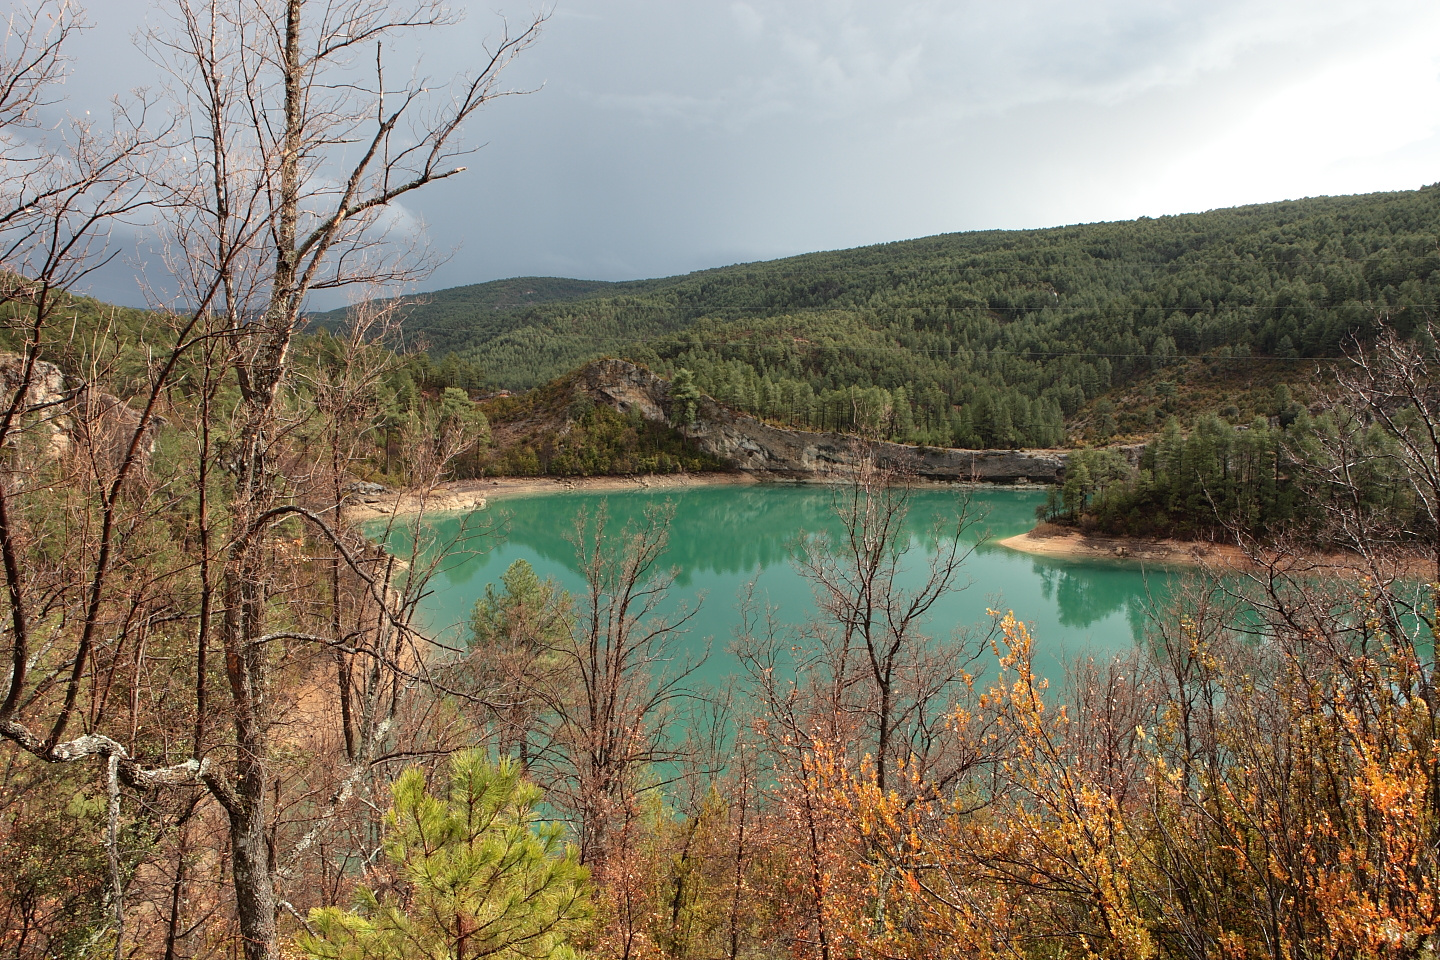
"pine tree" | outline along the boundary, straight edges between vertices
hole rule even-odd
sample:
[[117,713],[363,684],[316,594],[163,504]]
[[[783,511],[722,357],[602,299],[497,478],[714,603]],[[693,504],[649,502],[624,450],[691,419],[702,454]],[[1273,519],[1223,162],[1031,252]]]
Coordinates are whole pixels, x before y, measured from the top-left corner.
[[394,785],[394,804],[386,817],[385,853],[410,890],[403,899],[359,887],[353,911],[332,907],[312,911],[309,920],[316,933],[297,937],[299,948],[316,960],[397,960],[408,957],[430,957],[448,960],[567,960],[575,955],[569,941],[586,928],[592,915],[586,869],[579,864],[575,850],[564,843],[560,826],[535,822],[541,791],[523,779],[518,766],[505,759],[493,765],[478,751],[468,751],[451,757],[448,788],[438,796],[427,791],[422,770],[408,769]]
[[689,426],[694,424],[698,411],[700,402],[703,396],[696,384],[694,376],[689,369],[682,368],[677,370],[671,382],[672,418],[680,426]]

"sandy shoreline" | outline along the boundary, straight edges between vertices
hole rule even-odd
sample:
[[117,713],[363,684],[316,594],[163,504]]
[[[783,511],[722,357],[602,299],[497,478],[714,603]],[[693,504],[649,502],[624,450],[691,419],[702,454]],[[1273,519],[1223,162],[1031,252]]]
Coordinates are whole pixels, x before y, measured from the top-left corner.
[[584,491],[591,492],[619,492],[692,488],[702,486],[749,485],[763,482],[750,475],[741,473],[693,473],[681,474],[559,478],[551,477],[522,477],[488,478],[443,483],[427,493],[409,491],[389,492],[346,504],[346,515],[350,520],[362,522],[421,513],[444,513],[467,512],[485,507],[489,501],[517,497]]
[[[997,541],[998,545],[1021,552],[1061,559],[1086,560],[1105,560],[1177,569],[1206,567],[1216,569],[1254,573],[1264,570],[1268,563],[1295,576],[1356,577],[1372,575],[1372,571],[1357,554],[1311,553],[1300,555],[1274,553],[1255,560],[1237,545],[1193,541],[1151,540],[1087,535],[1079,531],[1042,525],[1026,533]],[[1428,579],[1434,575],[1434,562],[1424,557],[1396,558],[1383,564],[1378,574],[1383,578]]]
[[1170,540],[1149,540],[1087,535],[1073,529],[1060,532],[1038,528],[1022,534],[996,541],[998,545],[1021,552],[1063,559],[1088,560],[1110,560],[1166,567],[1186,567],[1215,566],[1230,568],[1248,568],[1254,565],[1236,545]]
[[[759,476],[744,472],[703,472],[680,474],[583,477],[505,477],[445,482],[426,493],[411,491],[390,491],[350,500],[345,508],[348,519],[359,522],[413,515],[420,512],[441,514],[470,511],[484,507],[490,500],[571,492],[621,492],[694,488],[708,486],[795,485],[828,486],[847,483],[851,478],[842,474],[808,477]],[[1004,484],[970,481],[919,480],[912,484],[917,489],[1043,489],[1043,485],[1028,483]]]

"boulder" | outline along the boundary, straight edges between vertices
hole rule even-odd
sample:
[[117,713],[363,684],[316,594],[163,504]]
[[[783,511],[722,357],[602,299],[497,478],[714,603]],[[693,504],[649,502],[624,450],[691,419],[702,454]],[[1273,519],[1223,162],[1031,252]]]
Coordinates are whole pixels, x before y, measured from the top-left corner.
[[[66,377],[59,367],[46,361],[36,361],[31,372],[29,385],[21,399],[22,429],[39,436],[38,448],[50,456],[60,456],[70,448],[70,422],[67,409],[70,398],[66,388]],[[11,404],[24,379],[24,360],[19,354],[0,354],[0,415]]]

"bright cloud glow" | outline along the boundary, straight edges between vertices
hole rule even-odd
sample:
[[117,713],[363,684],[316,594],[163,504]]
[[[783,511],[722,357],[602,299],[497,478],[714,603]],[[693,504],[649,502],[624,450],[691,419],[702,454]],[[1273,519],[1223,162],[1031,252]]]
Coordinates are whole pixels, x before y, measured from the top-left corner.
[[1151,207],[1166,203],[1189,209],[1313,195],[1407,188],[1440,179],[1440,169],[1435,165],[1440,119],[1440,12],[1396,36],[1392,42],[1320,68],[1266,94],[1247,109],[1237,110],[1231,123],[1170,163],[1148,186],[1142,202]]
[[[469,130],[471,142],[488,144],[470,161],[471,173],[411,199],[396,226],[424,223],[436,249],[457,253],[428,284],[433,287],[529,273],[615,278],[661,275],[732,262],[958,230],[1118,219],[1320,194],[1411,188],[1440,179],[1440,10],[1429,0],[1006,0],[721,0],[560,0],[543,39],[514,66],[513,83],[542,92],[501,101]],[[115,39],[140,26],[151,0],[109,0],[91,5],[97,28],[77,51],[71,106],[89,110],[120,88],[154,82],[153,64],[116,49]],[[467,23],[412,45],[433,77],[460,69],[496,25],[493,3],[471,3]],[[504,10],[518,20],[528,7],[509,4]]]

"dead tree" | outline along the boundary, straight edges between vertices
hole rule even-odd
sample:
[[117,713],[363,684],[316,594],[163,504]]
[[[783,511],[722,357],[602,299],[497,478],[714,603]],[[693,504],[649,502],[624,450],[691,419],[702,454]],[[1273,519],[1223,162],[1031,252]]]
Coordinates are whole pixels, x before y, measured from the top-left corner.
[[613,533],[604,506],[592,517],[580,512],[572,538],[587,592],[575,600],[573,626],[556,639],[541,639],[542,654],[558,664],[531,693],[541,707],[545,729],[544,744],[538,747],[530,769],[554,802],[570,816],[583,859],[603,877],[607,859],[613,855],[616,829],[634,821],[641,789],[666,786],[665,766],[673,770],[687,755],[673,736],[673,728],[682,726],[684,709],[700,701],[690,682],[705,656],[683,656],[677,646],[698,608],[683,609],[668,617],[659,612],[674,581],[675,572],[659,566],[667,545],[666,529],[673,509],[650,508],[635,528]]
[[[225,659],[236,747],[233,767],[224,780],[214,776],[206,783],[229,815],[238,914],[248,957],[269,957],[275,951],[277,902],[268,846],[267,791],[269,754],[273,748],[271,690],[276,653],[269,606],[276,573],[265,540],[278,521],[299,515],[342,549],[330,525],[292,504],[276,455],[287,430],[281,396],[291,381],[291,347],[310,291],[404,277],[410,268],[379,268],[368,256],[386,206],[410,192],[458,173],[456,137],[462,125],[496,94],[499,71],[536,36],[540,21],[501,39],[478,73],[459,82],[448,102],[423,119],[428,84],[419,78],[395,87],[384,72],[381,43],[402,29],[443,26],[447,13],[431,0],[391,6],[351,0],[337,0],[316,11],[300,0],[193,3],[181,0],[171,51],[197,107],[197,148],[208,147],[207,178],[197,178],[187,216],[212,220],[210,254],[232,345],[229,362],[241,395],[225,464],[234,489],[226,506],[228,538],[220,552],[217,595],[224,613],[217,628]],[[324,166],[342,147],[359,143],[358,159],[328,176]],[[373,52],[374,68],[370,80],[335,83]]]
[[[974,544],[965,535],[971,520],[966,497],[957,498],[953,513],[929,526],[925,545],[932,551],[913,585],[906,585],[907,556],[915,531],[908,521],[911,488],[905,476],[867,464],[833,496],[837,534],[813,533],[799,543],[794,561],[801,575],[812,584],[818,615],[801,629],[781,624],[774,610],[760,610],[747,599],[736,645],[755,703],[757,736],[775,764],[776,800],[795,822],[793,846],[806,877],[810,937],[821,958],[831,958],[838,951],[829,902],[837,882],[836,851],[861,839],[842,830],[830,807],[826,783],[841,763],[850,775],[913,797],[912,785],[946,795],[956,790],[960,779],[991,762],[984,732],[949,727],[956,706],[971,694],[966,671],[984,645],[932,638],[927,628],[932,609],[941,598],[964,585],[957,582]],[[914,779],[895,776],[902,764]]]
[[[37,757],[57,763],[99,757],[106,761],[112,791],[200,783],[228,818],[235,908],[246,958],[277,956],[277,883],[272,791],[283,730],[278,725],[293,664],[338,649],[394,676],[420,670],[407,620],[414,598],[396,597],[392,565],[356,546],[332,512],[308,503],[291,454],[300,435],[293,351],[307,296],[319,289],[402,280],[415,275],[416,263],[385,260],[384,212],[400,197],[461,172],[458,143],[461,127],[498,94],[500,70],[536,38],[543,16],[502,37],[472,74],[447,85],[416,77],[397,84],[385,71],[381,44],[398,33],[449,22],[438,2],[379,3],[368,0],[174,0],[172,28],[151,36],[149,50],[175,78],[185,135],[128,133],[103,140],[76,126],[62,164],[5,140],[6,175],[0,189],[4,292],[23,351],[21,375],[1,403],[0,552],[5,581],[8,672],[0,705],[0,736]],[[165,344],[152,361],[135,424],[102,474],[80,488],[42,459],[34,442],[52,409],[33,402],[37,370],[62,291],[95,264],[106,223],[144,203],[161,211],[168,230],[176,294]],[[96,670],[141,632],[117,627],[156,616],[135,602],[137,583],[161,586],[168,622],[194,625],[174,650],[189,658],[188,744],[132,742],[112,731],[108,703],[96,693]],[[0,134],[32,122],[60,68],[63,41],[79,22],[72,7],[56,1],[15,29],[0,74]],[[297,533],[331,551],[364,598],[365,622],[309,622],[279,601],[303,579],[304,559],[283,545]],[[188,469],[142,478],[145,441],[169,399],[198,395],[200,410]],[[185,497],[196,503],[177,555],[140,536]],[[61,516],[72,524],[62,543],[44,539]],[[173,146],[162,168],[143,167],[162,146]],[[361,762],[371,746],[351,744],[350,760]],[[372,744],[384,724],[366,723]],[[134,113],[120,118],[144,130]]]
[[[804,700],[806,720],[794,715],[792,733],[798,743],[817,735],[834,744],[862,745],[872,760],[874,780],[883,791],[897,762],[916,761],[929,780],[948,784],[953,774],[941,772],[944,717],[977,650],[931,636],[927,629],[932,608],[944,596],[966,585],[959,582],[963,565],[977,544],[965,535],[973,522],[966,496],[957,497],[952,514],[921,529],[929,554],[914,586],[906,586],[907,552],[912,546],[913,529],[908,523],[912,487],[904,475],[865,463],[853,481],[835,491],[834,507],[839,534],[814,533],[803,539],[794,557],[797,570],[812,586],[819,615],[795,645],[796,659],[790,670],[776,671],[775,638],[762,635],[743,638],[740,651],[762,696],[777,718],[794,713],[794,705]],[[790,687],[776,686],[788,674]]]

